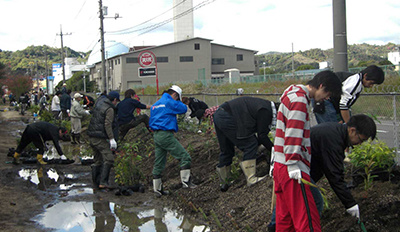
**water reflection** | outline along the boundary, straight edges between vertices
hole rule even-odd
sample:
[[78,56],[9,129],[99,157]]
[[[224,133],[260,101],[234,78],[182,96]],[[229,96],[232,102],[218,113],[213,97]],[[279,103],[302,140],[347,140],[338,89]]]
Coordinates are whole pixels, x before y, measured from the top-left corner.
[[183,216],[172,210],[159,208],[142,208],[126,205],[119,205],[112,202],[103,201],[97,202],[61,202],[49,208],[42,214],[38,216],[35,220],[44,227],[54,229],[57,231],[143,231],[153,231],[160,232],[175,231],[190,232],[211,231],[208,227],[197,223],[189,217]]
[[[39,190],[45,191],[52,185],[57,189],[64,191],[70,191],[69,193],[67,192],[66,195],[76,195],[80,194],[93,193],[93,189],[86,187],[88,184],[78,183],[66,184],[64,183],[72,180],[76,180],[78,176],[74,174],[65,174],[57,170],[57,168],[47,168],[42,166],[38,168],[24,168],[19,171],[18,175],[25,180],[29,181],[34,184],[37,185]],[[81,188],[85,186],[86,188]]]
[[116,221],[115,217],[110,208],[110,203],[107,201],[102,201],[98,202],[93,202],[93,213],[95,217],[95,231],[101,232],[114,231]]

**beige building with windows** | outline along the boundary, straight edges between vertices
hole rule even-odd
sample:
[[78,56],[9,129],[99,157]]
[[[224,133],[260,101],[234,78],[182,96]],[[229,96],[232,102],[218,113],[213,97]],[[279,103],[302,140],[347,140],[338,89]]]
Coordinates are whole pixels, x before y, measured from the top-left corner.
[[[156,63],[158,74],[158,80],[159,84],[167,83],[192,82],[198,80],[203,80],[220,79],[224,78],[224,71],[230,69],[238,69],[241,76],[258,75],[258,67],[255,60],[255,55],[257,51],[212,43],[211,40],[198,37],[158,46],[143,47],[137,48],[132,51],[106,58],[106,65],[109,90],[125,91],[126,89],[139,87],[145,85],[156,85],[156,77],[140,77],[138,70],[140,67],[138,59],[139,54],[144,51],[151,51],[156,57]],[[101,61],[87,65],[90,70],[90,80],[95,82],[101,87]]]

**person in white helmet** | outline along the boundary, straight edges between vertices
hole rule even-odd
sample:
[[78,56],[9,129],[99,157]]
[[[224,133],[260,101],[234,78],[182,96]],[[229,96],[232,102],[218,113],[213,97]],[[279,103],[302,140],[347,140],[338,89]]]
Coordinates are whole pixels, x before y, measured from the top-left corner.
[[238,88],[236,91],[236,95],[241,96],[244,94],[244,89],[242,88]]
[[178,131],[177,114],[185,114],[187,110],[187,106],[181,102],[182,96],[182,91],[180,87],[176,85],[172,85],[168,90],[164,92],[160,100],[153,104],[150,109],[150,117],[149,126],[154,131],[153,136],[155,144],[155,159],[152,173],[153,175],[153,185],[154,191],[158,196],[167,195],[169,191],[164,191],[161,178],[167,159],[166,157],[168,152],[175,158],[180,161],[180,166],[181,170],[180,173],[182,185],[183,188],[193,188],[197,186],[192,183],[190,170],[191,166],[191,158],[188,153],[175,137],[173,133]]

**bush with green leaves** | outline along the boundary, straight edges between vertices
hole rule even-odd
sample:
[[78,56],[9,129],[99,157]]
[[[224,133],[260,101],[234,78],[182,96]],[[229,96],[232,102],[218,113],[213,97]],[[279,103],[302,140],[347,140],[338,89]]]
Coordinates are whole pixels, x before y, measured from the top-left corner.
[[138,143],[132,143],[128,142],[123,144],[122,148],[116,157],[114,166],[115,172],[115,181],[120,185],[130,186],[136,184],[141,183],[139,182],[145,178],[142,172],[139,167],[139,164],[142,158],[139,154],[139,148]]
[[376,175],[373,175],[373,172],[379,169],[388,171],[390,173],[393,166],[395,162],[394,160],[395,156],[395,148],[390,148],[382,141],[378,141],[374,143],[370,140],[368,141],[354,147],[348,157],[351,161],[351,162],[357,170],[363,169],[365,174],[364,178],[365,188],[367,191],[372,185],[373,179],[377,177]]

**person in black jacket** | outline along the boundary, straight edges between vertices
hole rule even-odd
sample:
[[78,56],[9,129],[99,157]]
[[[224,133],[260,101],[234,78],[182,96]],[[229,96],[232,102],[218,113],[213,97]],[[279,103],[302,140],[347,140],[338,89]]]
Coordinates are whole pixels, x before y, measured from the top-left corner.
[[62,127],[58,127],[50,123],[46,122],[38,122],[27,125],[23,133],[19,144],[15,152],[13,162],[15,164],[19,164],[19,160],[21,152],[23,151],[26,146],[32,142],[38,148],[37,159],[39,163],[44,165],[48,163],[43,161],[43,155],[45,146],[45,142],[52,140],[57,151],[60,156],[62,156],[63,152],[59,144],[59,139],[67,140],[67,132],[66,128]]
[[201,120],[204,114],[206,109],[208,109],[208,105],[204,102],[195,98],[191,97],[183,97],[182,100],[183,103],[187,105],[191,111],[190,117],[196,117],[199,121],[199,125],[201,122]]
[[[360,216],[359,207],[348,188],[344,178],[344,167],[345,151],[347,147],[358,145],[369,139],[374,139],[376,135],[376,125],[373,119],[363,114],[358,114],[351,117],[347,124],[340,124],[336,122],[330,122],[319,124],[311,128],[310,136],[311,140],[311,176],[312,182],[317,182],[325,175],[331,187],[346,209],[346,212],[358,219]],[[323,207],[323,200],[317,188],[311,188],[319,213],[321,214]],[[271,222],[268,226],[269,231],[275,231],[275,214],[273,213]]]
[[110,187],[109,182],[109,175],[114,163],[114,150],[117,149],[117,143],[115,138],[118,136],[117,123],[116,106],[120,99],[119,93],[115,91],[110,91],[108,95],[98,98],[98,99],[92,112],[92,115],[87,132],[89,139],[90,145],[94,152],[94,164],[91,166],[92,170],[92,180],[95,188],[106,189]]
[[358,218],[360,214],[358,205],[355,201],[350,191],[346,186],[346,182],[344,180],[344,168],[345,150],[347,147],[357,145],[362,143],[370,138],[373,140],[376,135],[376,125],[373,119],[363,114],[359,114],[351,117],[347,124],[329,123],[324,123],[316,126],[311,129],[311,146],[312,150],[311,165],[311,177],[316,183],[325,175],[330,185],[345,207],[347,212]]
[[268,151],[271,151],[273,144],[268,135],[272,125],[276,124],[276,107],[274,103],[270,101],[258,98],[248,97],[240,97],[227,102],[223,103],[214,114],[214,121],[215,129],[220,147],[219,163],[217,167],[217,171],[220,177],[220,184],[221,191],[227,191],[229,187],[230,169],[233,157],[235,156],[234,145],[243,151],[243,160],[240,165],[246,177],[248,186],[253,185],[266,177],[256,177],[256,161],[257,151],[259,144],[263,144]]
[[143,123],[149,131],[149,116],[145,114],[138,115],[136,118],[134,115],[134,111],[137,109],[150,109],[151,105],[146,105],[135,99],[137,96],[133,89],[128,89],[125,93],[125,98],[117,106],[117,112],[118,120],[117,118],[119,129],[119,138],[121,142],[129,131],[131,129],[137,126],[141,123]]
[[27,93],[22,93],[19,98],[19,101],[18,101],[21,105],[21,110],[20,114],[23,115],[25,114],[26,109],[28,105],[29,99],[29,97]]
[[70,95],[72,91],[69,88],[65,93],[64,91],[62,95],[60,98],[60,105],[62,113],[62,116],[63,120],[69,120],[70,115],[70,111],[72,102],[72,99]]

